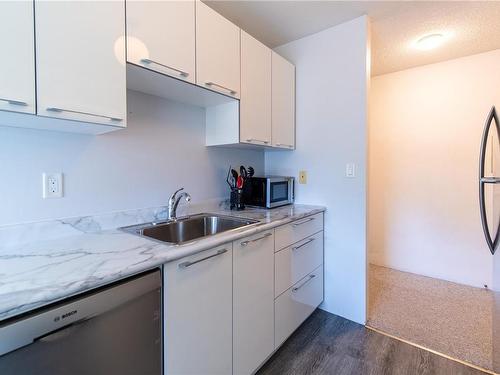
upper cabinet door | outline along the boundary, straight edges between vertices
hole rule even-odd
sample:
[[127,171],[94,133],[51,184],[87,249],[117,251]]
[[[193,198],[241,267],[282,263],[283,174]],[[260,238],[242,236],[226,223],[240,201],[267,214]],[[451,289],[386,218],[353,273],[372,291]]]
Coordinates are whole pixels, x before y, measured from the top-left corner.
[[127,24],[127,61],[195,84],[195,0],[171,1],[151,1],[127,0],[127,10],[126,14]]
[[37,1],[35,2],[36,26],[37,108],[38,115],[125,127],[126,119],[126,78],[125,55],[125,5],[123,1]]
[[240,29],[235,25],[220,15],[200,1],[196,1],[196,67],[197,77],[196,81],[198,85],[238,98],[240,97]]
[[34,50],[34,32],[33,1],[0,1],[0,43],[2,54],[0,61],[0,110],[28,113],[35,114],[35,83]]
[[241,30],[241,90],[240,113],[240,142],[253,143],[263,145],[271,144],[271,50],[245,32]]
[[273,146],[282,148],[291,149],[295,148],[295,66],[273,51],[272,56],[272,142]]

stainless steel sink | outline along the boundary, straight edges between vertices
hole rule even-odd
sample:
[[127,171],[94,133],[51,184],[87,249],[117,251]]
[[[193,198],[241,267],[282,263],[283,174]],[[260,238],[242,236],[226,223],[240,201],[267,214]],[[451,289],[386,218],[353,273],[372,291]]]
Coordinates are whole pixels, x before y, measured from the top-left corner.
[[161,241],[170,243],[179,244],[212,235],[233,230],[258,223],[258,221],[254,220],[234,217],[214,214],[199,214],[191,216],[177,219],[178,220],[156,223],[150,223],[137,225],[121,228],[122,230],[142,236],[152,238]]

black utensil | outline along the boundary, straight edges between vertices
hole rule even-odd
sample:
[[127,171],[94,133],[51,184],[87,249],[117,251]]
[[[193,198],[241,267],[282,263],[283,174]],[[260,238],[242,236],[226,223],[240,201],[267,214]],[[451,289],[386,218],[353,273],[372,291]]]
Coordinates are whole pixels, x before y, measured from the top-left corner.
[[248,177],[253,177],[255,172],[254,168],[251,166],[249,166],[247,170],[248,174]]
[[247,172],[246,168],[244,166],[240,166],[240,174],[243,179],[245,179],[246,178],[248,173]]
[[235,186],[234,185],[233,179],[231,173],[231,166],[230,166],[227,174],[226,181],[228,184],[230,188],[230,189],[234,189]]
[[238,178],[238,174],[236,170],[232,169],[231,170],[232,176],[235,182],[236,182]]

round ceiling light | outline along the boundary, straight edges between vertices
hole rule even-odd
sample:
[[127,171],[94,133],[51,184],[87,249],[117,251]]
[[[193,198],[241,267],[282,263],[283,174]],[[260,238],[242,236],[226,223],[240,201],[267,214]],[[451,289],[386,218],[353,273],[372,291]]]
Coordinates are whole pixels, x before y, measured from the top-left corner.
[[445,39],[444,35],[440,33],[434,33],[432,34],[426,35],[417,40],[415,44],[416,48],[420,49],[421,50],[430,50],[438,47],[444,43]]

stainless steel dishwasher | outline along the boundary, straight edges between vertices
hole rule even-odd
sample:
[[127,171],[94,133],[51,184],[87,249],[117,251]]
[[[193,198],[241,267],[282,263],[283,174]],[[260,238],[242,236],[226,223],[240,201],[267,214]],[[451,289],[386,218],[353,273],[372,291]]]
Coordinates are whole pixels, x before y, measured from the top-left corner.
[[161,375],[162,369],[161,284],[161,272],[156,270],[64,301],[0,324],[0,375],[68,375]]

